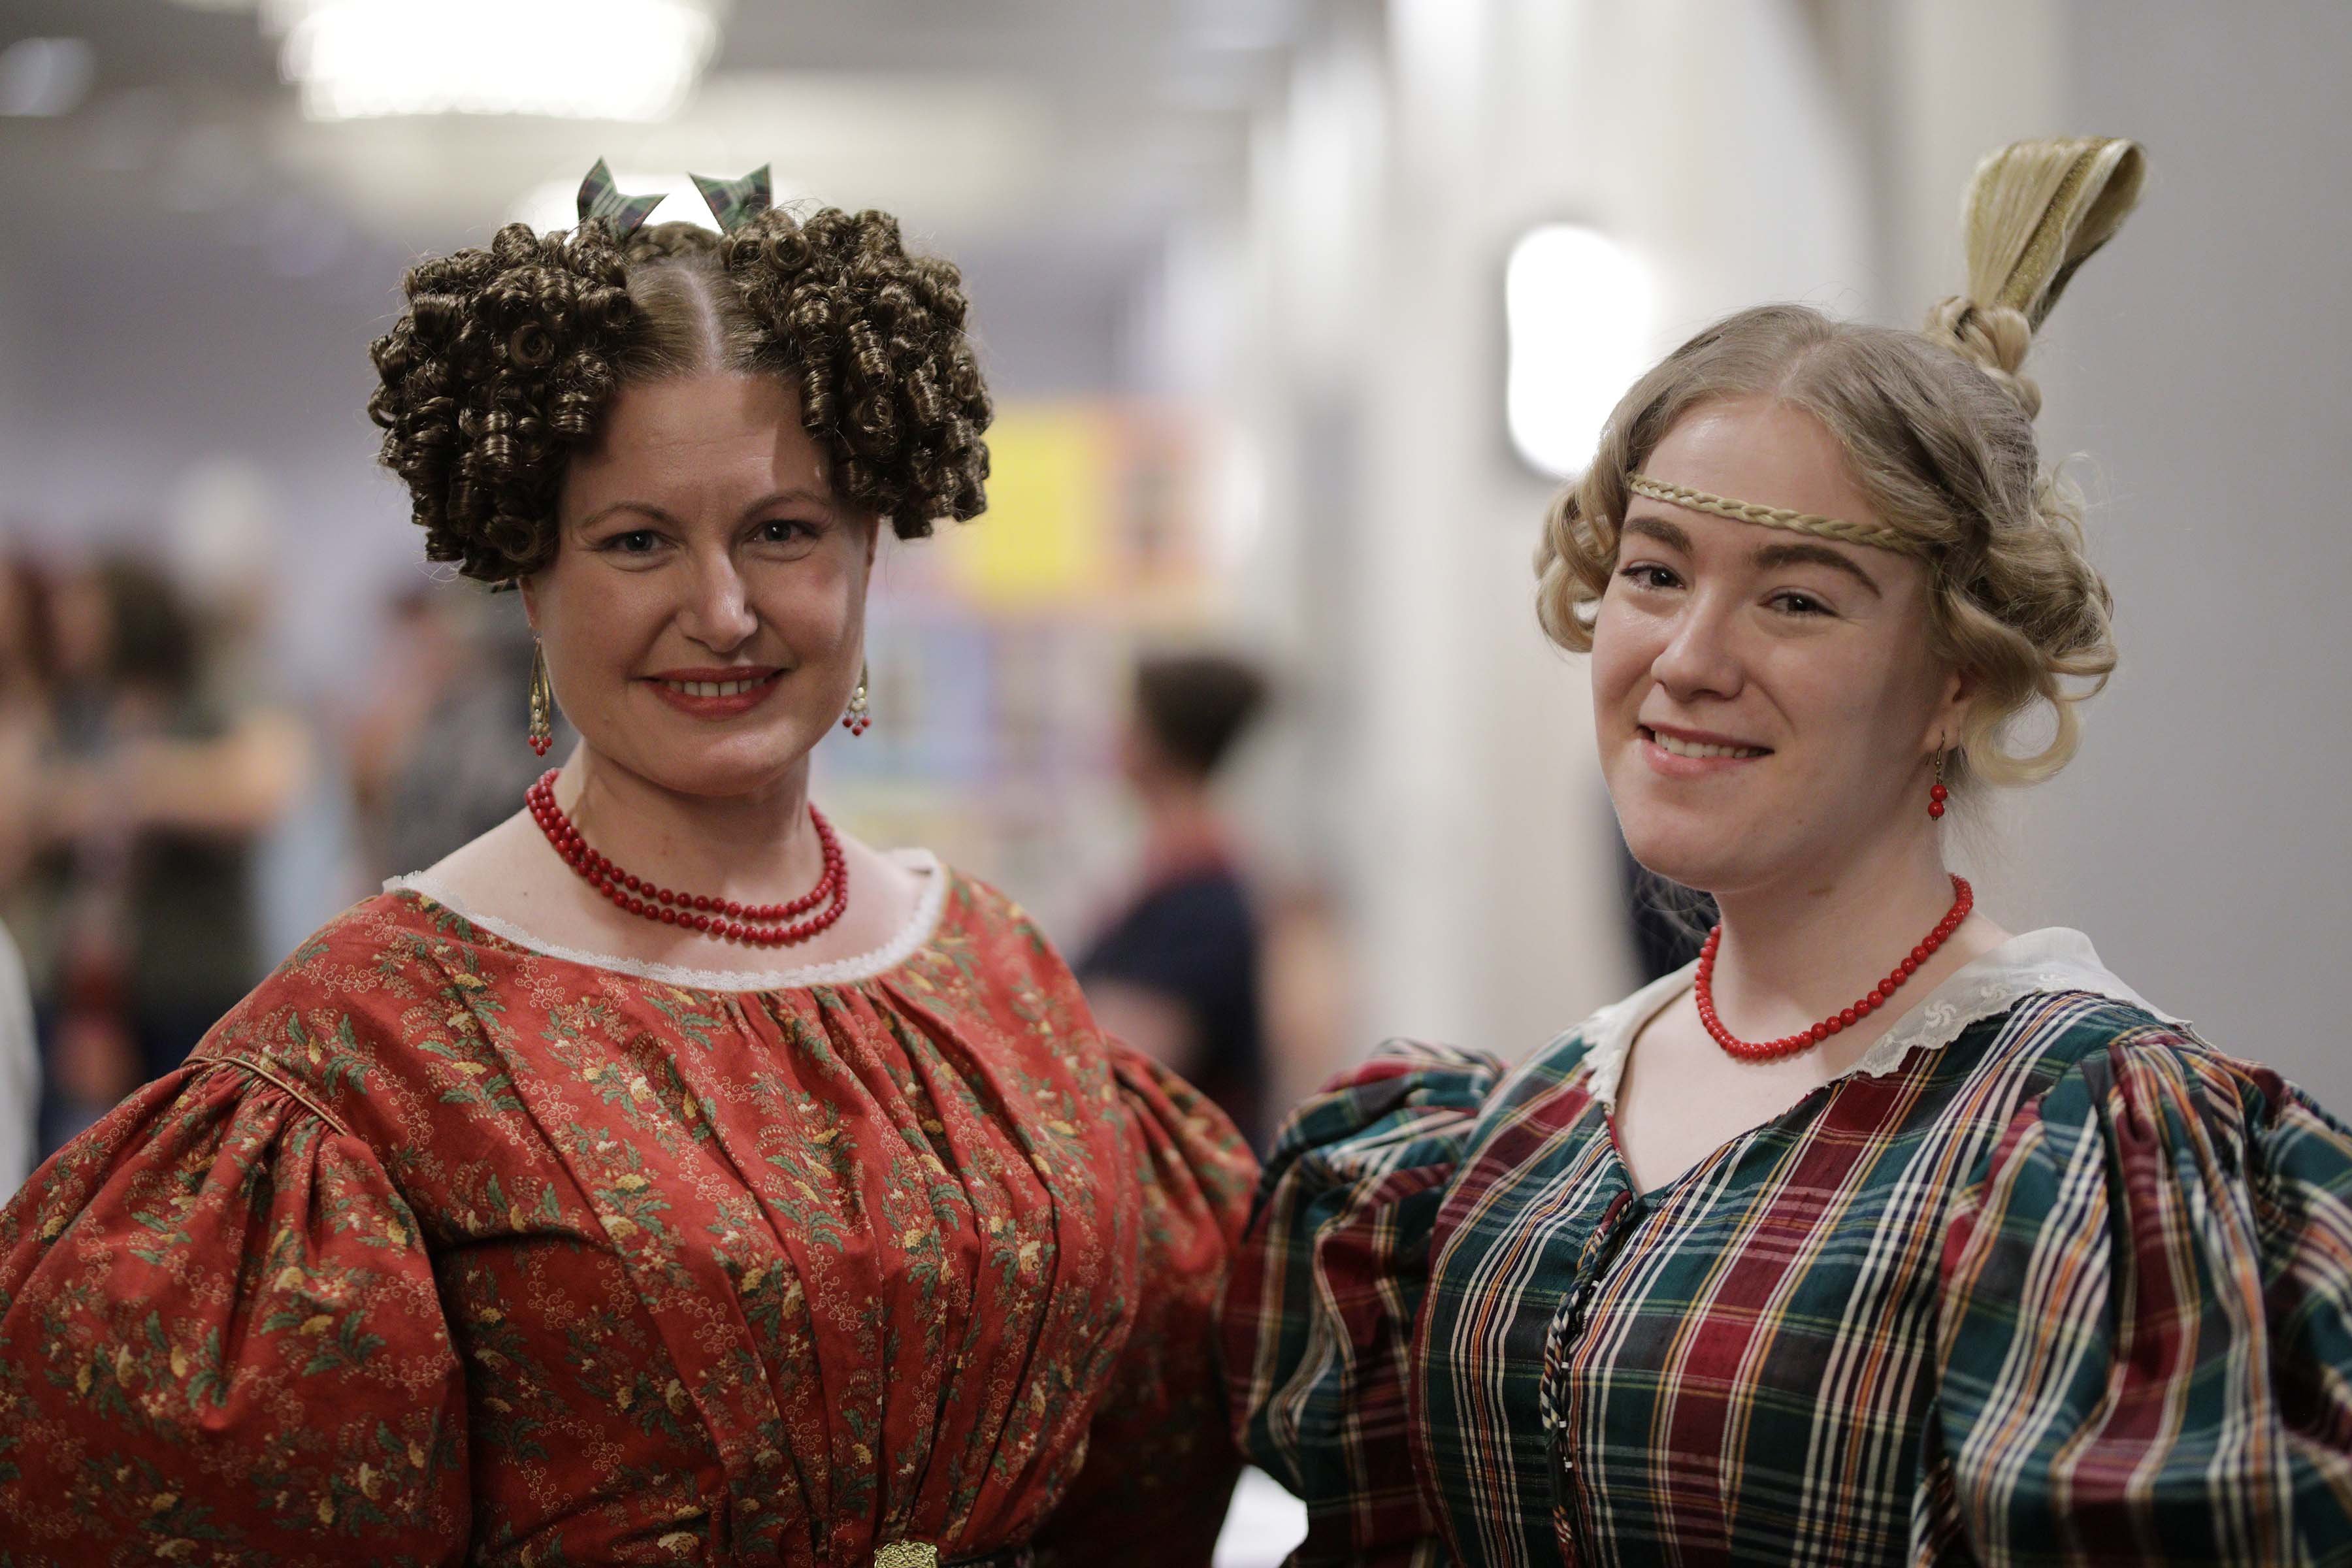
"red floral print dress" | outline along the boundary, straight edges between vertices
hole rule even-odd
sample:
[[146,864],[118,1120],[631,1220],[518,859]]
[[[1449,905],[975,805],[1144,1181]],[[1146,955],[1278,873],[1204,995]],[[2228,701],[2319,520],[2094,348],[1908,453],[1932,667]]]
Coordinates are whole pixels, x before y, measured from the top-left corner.
[[925,903],[894,950],[763,984],[558,954],[407,886],[362,903],[325,927],[214,1030],[193,1058],[58,1154],[0,1216],[0,1547],[27,1563],[865,1564],[892,1542],[929,1543],[945,1562],[1027,1545],[1043,1560],[1206,1564],[1235,1469],[1213,1359],[1211,1312],[1255,1173],[1223,1116],[1182,1084],[1098,1036],[1066,965],[1022,912],[993,890],[928,863]]

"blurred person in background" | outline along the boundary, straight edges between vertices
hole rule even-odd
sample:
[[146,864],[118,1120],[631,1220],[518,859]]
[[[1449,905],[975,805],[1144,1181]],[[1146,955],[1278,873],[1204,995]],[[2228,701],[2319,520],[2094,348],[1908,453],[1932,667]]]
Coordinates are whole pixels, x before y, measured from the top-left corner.
[[[350,732],[350,764],[364,846],[376,879],[432,864],[511,816],[514,803],[544,768],[530,751],[511,744],[511,724],[530,709],[535,641],[519,603],[509,597],[461,596],[457,587],[425,585],[394,599],[386,647],[373,667],[380,673],[375,689]],[[558,714],[552,750],[566,752],[576,737]]]
[[[1705,329],[1633,385],[1607,422],[1594,463],[1556,505],[1539,552],[1541,623],[1558,644],[1589,653],[1601,770],[1633,853],[1659,876],[1716,895],[1721,916],[1695,963],[1610,1007],[1513,1069],[1495,1057],[1400,1042],[1305,1104],[1284,1129],[1227,1300],[1227,1365],[1245,1447],[1308,1503],[1307,1562],[1522,1563],[1589,1561],[2262,1564],[2342,1557],[2352,1532],[2352,1131],[2271,1070],[2222,1054],[2109,973],[2081,932],[2000,931],[1946,865],[1942,818],[1988,784],[2048,777],[2074,750],[2076,707],[2115,667],[2108,590],[2084,554],[2077,505],[2041,466],[2024,357],[2044,311],[2136,204],[2142,157],[2128,142],[2021,142],[1981,164],[1969,200],[1969,290],[1938,305],[1918,334],[1834,321],[1803,306],[1760,306]],[[2021,752],[2014,721],[2032,713],[2048,743]]]
[[1264,706],[1267,683],[1254,665],[1225,654],[1197,652],[1148,655],[1134,671],[1131,708],[1119,744],[1120,771],[1145,813],[1145,830],[1138,891],[1075,966],[1103,1031],[1175,1070],[1221,1106],[1256,1148],[1265,1129],[1266,1069],[1260,979],[1262,946],[1250,889],[1239,867],[1235,838],[1214,797],[1212,780]]
[[237,768],[239,800],[218,799],[205,810],[215,828],[247,833],[257,952],[285,952],[332,913],[379,885],[362,875],[355,856],[350,785],[335,749],[318,742],[325,728],[313,673],[288,654],[280,634],[290,600],[289,552],[278,524],[276,487],[263,468],[239,456],[218,454],[195,461],[182,474],[166,508],[162,564],[189,603],[203,650],[200,697],[221,724],[206,769],[224,784],[230,766]]
[[53,852],[52,1058],[58,1095],[51,1139],[70,1136],[134,1088],[171,1071],[263,972],[253,854],[257,841],[281,819],[302,784],[306,742],[286,719],[273,713],[238,712],[214,677],[223,651],[184,592],[160,566],[131,556],[110,557],[73,584],[76,652],[60,701],[58,751],[40,767],[38,830]]
[[189,1062],[60,1153],[0,1217],[0,1364],[44,1366],[6,1389],[16,1424],[53,1435],[0,1471],[0,1522],[16,1548],[108,1559],[183,1541],[248,1560],[754,1563],[1202,1567],[1237,1470],[1214,1365],[1213,1305],[1255,1169],[1224,1117],[1171,1074],[1101,1038],[1061,958],[1009,900],[919,851],[886,855],[835,832],[808,797],[811,750],[838,726],[863,732],[865,604],[883,523],[909,540],[982,510],[989,409],[953,266],[906,252],[889,215],[772,207],[766,174],[702,185],[726,237],[676,223],[638,230],[654,200],[615,193],[600,162],[569,234],[507,226],[490,244],[414,267],[405,312],[374,348],[384,460],[406,481],[429,558],[520,593],[542,651],[530,742],[546,750],[559,700],[583,738],[506,823],[331,921],[230,1014]]

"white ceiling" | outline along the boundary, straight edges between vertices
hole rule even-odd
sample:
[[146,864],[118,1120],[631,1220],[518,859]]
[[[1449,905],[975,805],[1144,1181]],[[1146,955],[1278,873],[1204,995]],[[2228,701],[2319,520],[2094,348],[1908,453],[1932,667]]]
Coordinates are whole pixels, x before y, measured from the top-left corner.
[[[1171,225],[1238,199],[1252,109],[1281,82],[1294,0],[736,0],[704,84],[675,119],[654,126],[484,116],[320,122],[305,121],[247,0],[0,0],[0,49],[26,37],[81,37],[96,49],[96,80],[79,107],[59,119],[0,118],[0,179],[10,220],[0,227],[0,262],[22,288],[68,285],[91,244],[258,252],[280,289],[352,289],[379,299],[406,257],[485,237],[534,185],[577,176],[599,155],[616,168],[731,174],[770,162],[782,192],[898,212],[912,235],[967,263],[1001,350],[1022,361],[1024,308],[1101,318],[1156,258]],[[994,310],[981,282],[1003,277]]]
[[[605,155],[615,164],[727,166],[766,161],[828,199],[918,205],[937,224],[972,232],[1046,222],[1147,221],[1221,194],[1238,174],[1246,109],[1280,72],[1283,0],[845,0],[810,4],[740,0],[702,88],[673,121],[653,127],[489,116],[310,123],[278,75],[272,46],[248,10],[198,8],[169,0],[0,0],[0,48],[24,36],[80,36],[97,48],[97,79],[85,104],[61,121],[0,120],[0,162],[13,188],[61,192],[141,163],[167,176],[191,142],[242,169],[213,169],[205,177],[230,195],[247,185],[305,180],[372,229],[417,241],[421,229],[477,226],[530,184]],[[132,188],[153,199],[174,195],[152,183]]]

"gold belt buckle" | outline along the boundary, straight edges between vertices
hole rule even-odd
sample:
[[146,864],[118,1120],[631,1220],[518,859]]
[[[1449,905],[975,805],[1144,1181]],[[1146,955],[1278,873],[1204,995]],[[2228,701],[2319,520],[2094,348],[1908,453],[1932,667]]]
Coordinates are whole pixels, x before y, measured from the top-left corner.
[[871,1568],[939,1568],[940,1559],[937,1546],[922,1542],[901,1541],[887,1543],[877,1549],[872,1560]]

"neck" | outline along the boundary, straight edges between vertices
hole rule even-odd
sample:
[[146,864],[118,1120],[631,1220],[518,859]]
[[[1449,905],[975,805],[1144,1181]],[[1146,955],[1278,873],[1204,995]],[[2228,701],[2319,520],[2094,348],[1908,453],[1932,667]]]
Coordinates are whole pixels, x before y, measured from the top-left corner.
[[[1715,967],[1714,994],[1726,1023],[1744,1038],[1759,1039],[1785,1035],[1847,1006],[1880,982],[1941,920],[1954,902],[1954,888],[1934,837],[1924,834],[1830,868],[1815,868],[1770,883],[1717,895],[1723,932]],[[1981,916],[1973,915],[1933,959],[1907,982],[1896,1001],[1838,1038],[1852,1047],[1876,1036],[1943,977],[2002,941],[2004,934]]]
[[805,754],[778,778],[748,794],[725,796],[689,795],[663,786],[583,745],[564,765],[555,785],[557,801],[590,845],[628,871],[677,890],[761,902],[782,901],[811,887],[824,869],[823,854],[808,816],[808,763]]
[[1146,863],[1155,875],[1185,868],[1224,855],[1227,835],[1205,784],[1188,780],[1166,780],[1157,784],[1144,799],[1147,816],[1145,854]]

